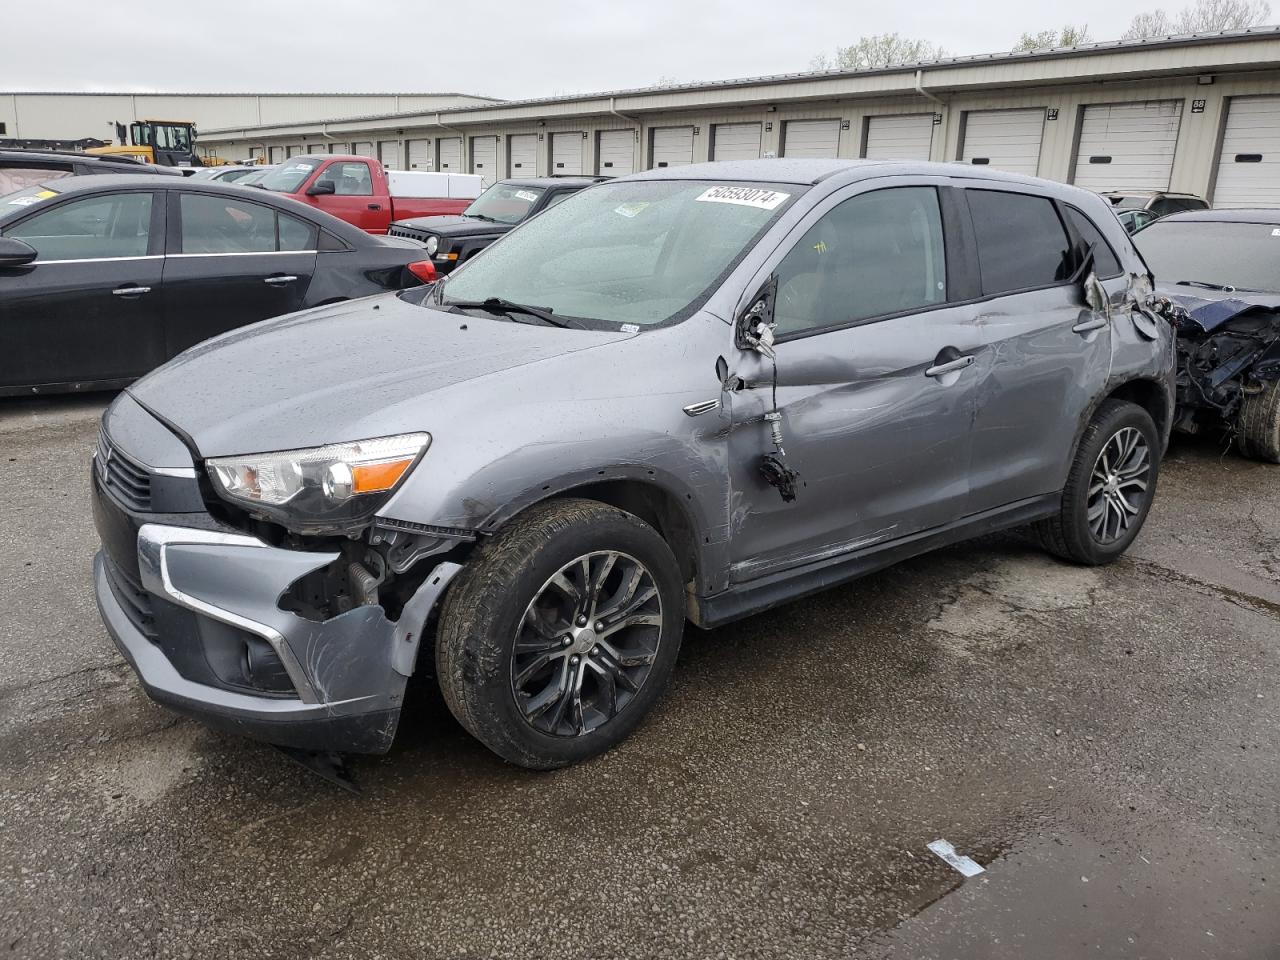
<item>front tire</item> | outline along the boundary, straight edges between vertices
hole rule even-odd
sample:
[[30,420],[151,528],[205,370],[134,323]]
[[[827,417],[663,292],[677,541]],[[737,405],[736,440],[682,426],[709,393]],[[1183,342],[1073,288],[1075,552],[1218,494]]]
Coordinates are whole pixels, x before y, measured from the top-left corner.
[[596,501],[567,498],[533,506],[481,546],[452,585],[442,611],[437,639],[437,666],[440,686],[449,709],[470,733],[504,759],[527,768],[552,769],[590,758],[612,748],[636,729],[668,685],[681,642],[684,621],[682,576],[670,549],[654,529],[631,514]]
[[1256,393],[1245,395],[1238,417],[1236,436],[1240,452],[1246,457],[1273,463],[1280,463],[1280,380],[1269,384]]
[[1094,566],[1112,562],[1124,553],[1142,528],[1154,497],[1158,480],[1160,441],[1154,422],[1146,409],[1128,401],[1106,400],[1098,408],[1080,440],[1063,492],[1058,513],[1032,527],[1042,547],[1056,556],[1080,564]]

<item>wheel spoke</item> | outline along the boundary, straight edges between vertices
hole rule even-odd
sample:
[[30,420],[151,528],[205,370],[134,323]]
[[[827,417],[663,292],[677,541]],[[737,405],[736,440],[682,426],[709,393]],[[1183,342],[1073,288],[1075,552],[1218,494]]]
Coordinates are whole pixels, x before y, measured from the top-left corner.
[[526,720],[537,729],[558,737],[578,737],[607,723],[627,706],[642,687],[656,661],[663,622],[663,604],[653,575],[639,560],[618,551],[601,550],[575,558],[551,576],[529,602],[517,629],[510,664],[511,689]]

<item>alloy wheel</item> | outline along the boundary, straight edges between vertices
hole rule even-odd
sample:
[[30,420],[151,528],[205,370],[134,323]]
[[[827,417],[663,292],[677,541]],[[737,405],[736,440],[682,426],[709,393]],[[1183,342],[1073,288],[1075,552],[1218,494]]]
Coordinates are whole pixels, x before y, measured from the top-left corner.
[[542,733],[575,738],[594,731],[623,711],[641,689],[655,662],[662,629],[662,603],[653,574],[636,558],[616,551],[598,551],[574,559],[546,581],[527,607],[517,629],[511,667],[512,690],[524,719]]
[[1088,492],[1088,524],[1094,539],[1104,545],[1113,543],[1125,536],[1142,512],[1148,493],[1148,484],[1151,468],[1151,456],[1149,446],[1142,432],[1133,427],[1122,427],[1104,444],[1092,470]]

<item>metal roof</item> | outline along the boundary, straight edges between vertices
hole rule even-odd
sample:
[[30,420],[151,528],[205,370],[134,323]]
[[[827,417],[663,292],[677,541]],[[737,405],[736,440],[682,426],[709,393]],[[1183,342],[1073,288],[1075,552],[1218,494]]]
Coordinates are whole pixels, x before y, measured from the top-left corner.
[[449,91],[409,92],[350,92],[257,92],[253,91],[235,92],[215,92],[160,90],[92,91],[66,91],[2,89],[0,95],[83,97],[258,97],[283,98],[287,97],[308,98],[335,97],[342,98],[379,97],[464,97],[501,103],[502,99],[477,94]]
[[[547,97],[494,101],[492,109],[507,109],[628,97],[714,90],[890,75],[943,68],[1070,59],[1154,49],[1179,48],[1262,39],[1280,39],[1280,26],[1263,26],[1239,30],[1100,42],[1077,46],[959,56],[909,62],[864,70],[820,70],[677,84],[670,84]],[[462,105],[453,107],[367,115],[208,129],[204,134],[243,132],[272,128],[332,123],[349,124],[367,121],[384,121],[437,114],[444,116],[485,110],[485,106]]]

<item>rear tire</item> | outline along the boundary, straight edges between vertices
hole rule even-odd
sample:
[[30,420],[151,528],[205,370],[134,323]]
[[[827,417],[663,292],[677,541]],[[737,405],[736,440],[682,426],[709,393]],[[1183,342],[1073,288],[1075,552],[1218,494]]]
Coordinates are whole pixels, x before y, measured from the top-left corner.
[[1055,556],[1080,564],[1094,566],[1112,562],[1124,553],[1143,526],[1156,490],[1161,446],[1159,435],[1149,412],[1130,401],[1106,400],[1098,408],[1080,440],[1063,490],[1058,514],[1033,525],[1032,531],[1042,548]]
[[507,761],[529,768],[551,770],[606,752],[633,732],[667,687],[677,658],[684,624],[684,591],[680,572],[671,550],[654,529],[633,515],[597,501],[566,498],[533,506],[480,546],[450,588],[440,619],[436,651],[439,684],[450,711],[471,734]]
[[1245,396],[1238,417],[1236,436],[1238,446],[1243,456],[1271,463],[1280,463],[1280,380],[1269,384],[1257,393]]

